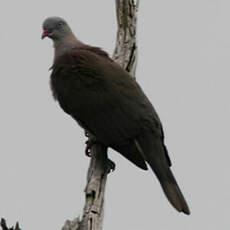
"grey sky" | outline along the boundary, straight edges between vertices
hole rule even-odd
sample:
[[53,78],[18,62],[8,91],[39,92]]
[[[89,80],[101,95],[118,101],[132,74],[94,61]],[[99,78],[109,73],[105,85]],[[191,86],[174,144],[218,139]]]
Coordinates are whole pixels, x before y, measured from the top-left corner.
[[[222,229],[229,229],[230,198],[229,161],[229,127],[230,107],[229,103],[230,49],[230,2],[226,0],[196,0],[190,1],[175,0],[141,1],[138,24],[139,59],[137,73],[137,79],[157,110],[163,123],[167,144],[173,164],[173,171],[190,206],[192,214],[188,217],[175,211],[167,201],[153,173],[139,170],[118,154],[110,151],[110,157],[116,162],[117,170],[109,176],[107,185],[104,229],[125,229],[140,230],[159,229],[163,230],[172,229],[182,230],[207,229],[211,230]],[[41,41],[41,24],[47,16],[60,16],[66,19],[79,39],[87,43],[100,46],[112,54],[116,36],[116,23],[114,1],[103,0],[97,1],[82,0],[76,1],[32,1],[24,0],[13,2],[4,0],[1,5],[0,58],[1,62],[0,75],[0,98],[1,112],[0,127],[1,151],[0,170],[0,217],[4,217],[12,225],[18,220],[24,230],[60,229],[67,218],[71,219],[82,213],[84,198],[83,192],[89,159],[84,156],[85,140],[83,132],[73,120],[62,111],[52,98],[49,86],[49,68],[52,64],[53,52],[51,40]]]

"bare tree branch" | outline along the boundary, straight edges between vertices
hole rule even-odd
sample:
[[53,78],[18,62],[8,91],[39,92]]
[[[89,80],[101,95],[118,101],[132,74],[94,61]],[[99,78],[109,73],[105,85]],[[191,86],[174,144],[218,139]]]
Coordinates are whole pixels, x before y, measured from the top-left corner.
[[116,4],[117,22],[118,26],[116,46],[113,56],[113,59],[129,72],[130,72],[133,77],[135,77],[136,66],[137,62],[137,50],[136,35],[137,17],[137,13],[139,4],[138,0],[135,5],[134,0],[116,0]]

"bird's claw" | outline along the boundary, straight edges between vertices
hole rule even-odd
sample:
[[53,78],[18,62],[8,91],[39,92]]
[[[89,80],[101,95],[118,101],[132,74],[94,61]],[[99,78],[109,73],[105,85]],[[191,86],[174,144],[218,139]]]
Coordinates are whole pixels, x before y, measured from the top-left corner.
[[86,156],[91,157],[92,156],[91,151],[91,149],[94,143],[91,139],[89,139],[85,142],[86,146],[85,152]]
[[[94,145],[96,141],[91,140],[93,139],[89,139],[85,142],[86,146],[85,151],[86,156],[91,157],[92,157],[92,154],[91,149],[93,145]],[[107,162],[108,160],[108,173],[110,173],[114,171],[115,171],[116,165],[112,160],[108,159]],[[88,138],[89,137],[89,133],[86,131],[85,130],[85,134]]]

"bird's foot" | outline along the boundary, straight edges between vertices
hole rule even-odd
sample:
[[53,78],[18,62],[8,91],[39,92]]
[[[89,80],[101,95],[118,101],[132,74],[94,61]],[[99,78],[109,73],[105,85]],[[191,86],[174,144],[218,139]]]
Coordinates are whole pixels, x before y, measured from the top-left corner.
[[89,139],[85,142],[86,146],[85,152],[86,156],[91,157],[92,156],[91,151],[92,146],[95,144],[95,141],[93,141],[90,139]]
[[87,130],[85,130],[85,136],[89,139],[85,142],[86,146],[85,152],[86,156],[90,157],[92,156],[92,152],[91,150],[92,146],[96,143],[96,140],[94,136]]

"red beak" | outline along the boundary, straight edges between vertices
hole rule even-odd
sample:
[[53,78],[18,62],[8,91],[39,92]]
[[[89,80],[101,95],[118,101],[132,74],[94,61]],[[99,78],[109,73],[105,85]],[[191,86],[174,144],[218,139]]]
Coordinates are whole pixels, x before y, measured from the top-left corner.
[[41,37],[43,39],[48,36],[49,36],[49,35],[51,32],[51,30],[47,30],[49,29],[45,30],[44,30]]

